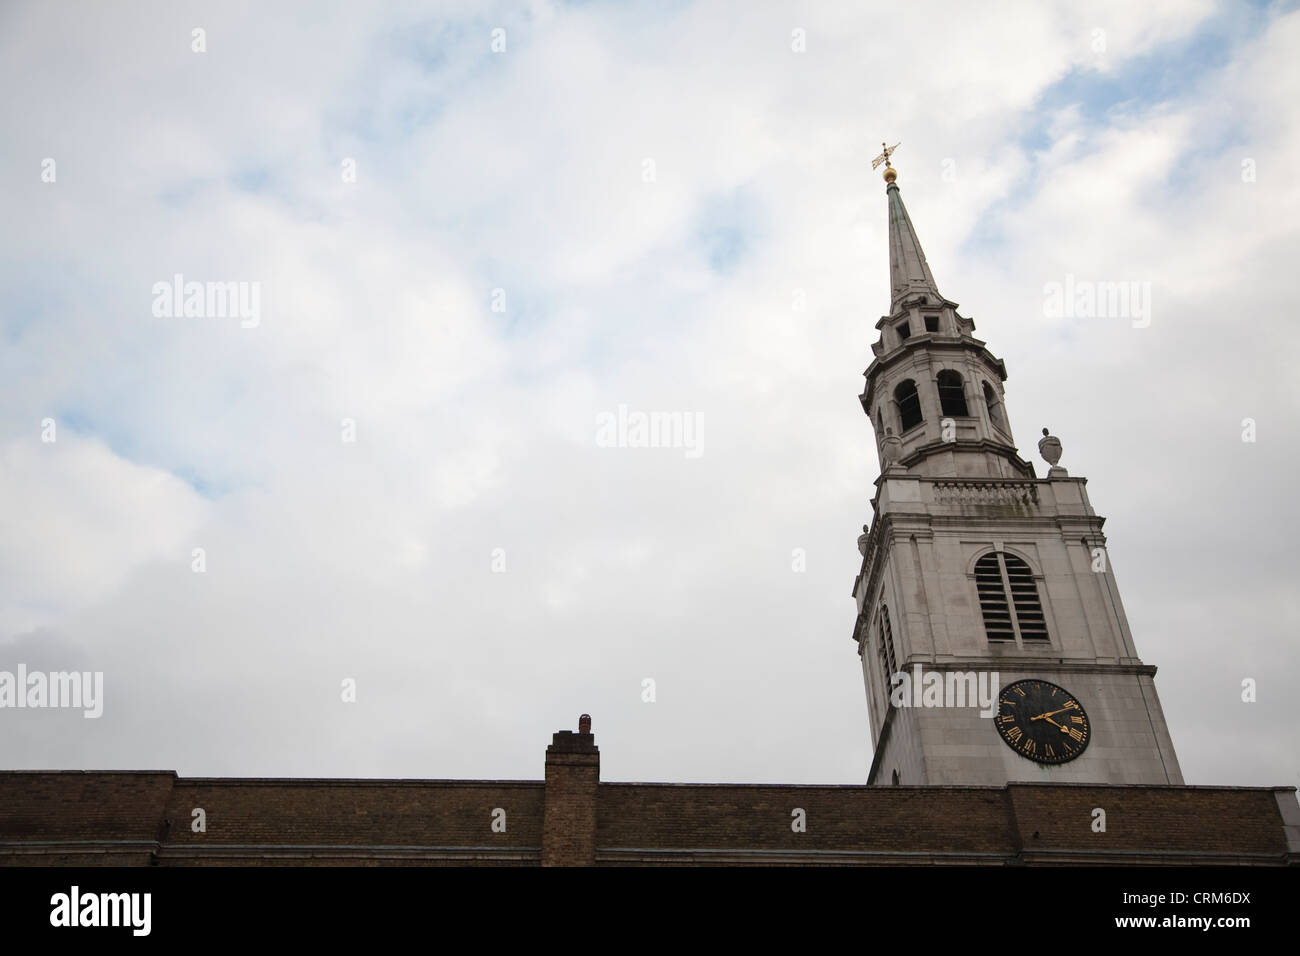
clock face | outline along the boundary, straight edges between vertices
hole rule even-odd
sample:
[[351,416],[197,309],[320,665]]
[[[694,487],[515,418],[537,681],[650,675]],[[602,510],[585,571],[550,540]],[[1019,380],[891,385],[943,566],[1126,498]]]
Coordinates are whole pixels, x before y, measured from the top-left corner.
[[1090,738],[1090,726],[1087,714],[1074,696],[1059,686],[1037,679],[1026,679],[1009,684],[999,693],[999,708],[994,720],[995,727],[1004,741],[1020,755],[1040,763],[1049,764],[1063,763],[1078,757],[1086,747]]

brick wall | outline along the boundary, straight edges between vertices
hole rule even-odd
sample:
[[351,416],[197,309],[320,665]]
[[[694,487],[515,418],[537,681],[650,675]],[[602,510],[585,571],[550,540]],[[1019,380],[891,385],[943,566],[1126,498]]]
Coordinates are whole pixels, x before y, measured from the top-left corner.
[[170,772],[102,772],[50,771],[0,773],[0,865],[55,863],[63,865],[135,865],[148,863],[157,846],[163,811],[177,776]]
[[[671,862],[684,851],[698,851],[687,862],[740,861],[748,854],[764,856],[763,863],[807,856],[809,862],[831,854],[848,862],[989,862],[1003,859],[1015,850],[1005,792],[997,789],[905,787],[689,785],[671,784],[602,784],[597,838],[603,861]],[[795,809],[804,810],[805,833],[793,830]]]
[[[358,863],[366,861],[535,864],[539,857],[544,786],[539,782],[334,780],[183,780],[178,780],[167,807],[168,835],[161,862],[194,864],[234,862],[251,855],[267,862],[302,864],[318,862]],[[193,832],[194,808],[205,810],[206,832]],[[493,821],[503,819],[505,832],[493,831]]]
[[[266,864],[321,865],[860,864],[1300,864],[1300,813],[1294,789],[1025,783],[1000,787],[814,786],[600,783],[599,754],[588,726],[578,733],[559,732],[546,752],[546,781],[186,779],[169,772],[0,772],[0,865],[179,865]],[[206,813],[206,833],[191,829],[195,807]],[[1095,808],[1106,810],[1106,831],[1093,830]],[[494,810],[505,810],[505,832],[493,831]],[[794,810],[802,810],[803,832],[793,829]]]
[[[1008,789],[1020,844],[1027,859],[1045,862],[1130,862],[1136,854],[1173,863],[1236,863],[1273,855],[1280,860],[1289,853],[1278,800],[1278,790],[1217,787],[1170,787],[1013,784]],[[1095,809],[1105,811],[1105,832],[1092,829]],[[1279,795],[1294,802],[1293,792]]]

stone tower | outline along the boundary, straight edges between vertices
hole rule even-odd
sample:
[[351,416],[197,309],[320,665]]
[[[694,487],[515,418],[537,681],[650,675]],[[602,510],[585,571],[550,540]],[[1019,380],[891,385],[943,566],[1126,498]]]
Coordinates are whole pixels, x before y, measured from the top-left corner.
[[1004,406],[1005,365],[974,334],[975,323],[939,292],[887,161],[886,170],[891,291],[890,313],[881,318],[861,402],[875,432],[882,474],[877,479],[870,530],[858,540],[864,560],[852,590],[859,610],[853,634],[861,658],[875,752],[869,784],[1002,785],[1010,781],[1067,781],[1124,784],[1182,784],[1181,774],[1154,684],[1155,667],[1142,663],[1137,654],[1105,548],[1102,519],[1091,508],[1084,481],[1058,466],[1060,442],[1045,430],[1039,448],[1050,467],[1043,478],[1019,455]]

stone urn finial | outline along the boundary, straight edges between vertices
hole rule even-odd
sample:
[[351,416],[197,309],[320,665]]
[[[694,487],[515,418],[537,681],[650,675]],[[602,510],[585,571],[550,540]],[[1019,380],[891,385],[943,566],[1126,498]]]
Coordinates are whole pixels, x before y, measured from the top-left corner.
[[864,524],[863,529],[863,534],[858,537],[857,542],[858,548],[862,556],[865,558],[867,547],[867,543],[869,536],[869,526]]
[[1059,438],[1050,434],[1048,428],[1044,427],[1042,430],[1043,438],[1039,440],[1038,445],[1041,457],[1050,465],[1049,474],[1060,474],[1064,473],[1064,469],[1057,467],[1062,454],[1062,445]]

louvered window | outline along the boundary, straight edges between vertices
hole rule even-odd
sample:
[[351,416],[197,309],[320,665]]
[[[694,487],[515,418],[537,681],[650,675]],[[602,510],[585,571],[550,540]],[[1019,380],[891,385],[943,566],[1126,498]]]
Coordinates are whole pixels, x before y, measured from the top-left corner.
[[975,565],[976,586],[988,638],[991,642],[1014,642],[1018,639],[1023,643],[1045,643],[1049,640],[1044,613],[1032,571],[1024,561],[1014,555],[1002,552],[992,552],[980,558]]
[[893,689],[891,679],[892,675],[897,672],[897,664],[892,636],[892,631],[887,606],[882,605],[879,617],[879,641],[878,652],[880,659],[886,695],[887,700]]

